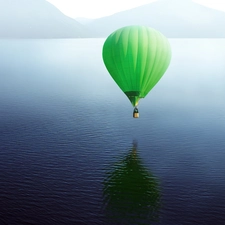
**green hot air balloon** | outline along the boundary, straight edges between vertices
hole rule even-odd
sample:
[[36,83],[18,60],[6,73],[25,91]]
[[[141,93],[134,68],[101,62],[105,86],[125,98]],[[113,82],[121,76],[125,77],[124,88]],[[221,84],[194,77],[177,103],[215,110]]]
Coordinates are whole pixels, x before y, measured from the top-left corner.
[[159,32],[152,28],[144,26],[128,26],[119,29],[110,34],[104,43],[102,53],[104,63],[109,73],[120,88],[127,96],[134,107],[133,117],[139,117],[137,106],[140,99],[145,97],[160,79],[168,68],[171,58],[171,47],[166,37]]

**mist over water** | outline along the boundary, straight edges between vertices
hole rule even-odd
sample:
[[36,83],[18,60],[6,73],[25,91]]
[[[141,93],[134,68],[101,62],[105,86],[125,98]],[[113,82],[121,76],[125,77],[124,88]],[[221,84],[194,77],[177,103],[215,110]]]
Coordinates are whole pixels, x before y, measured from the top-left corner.
[[171,64],[165,75],[145,99],[141,100],[139,107],[140,119],[132,119],[133,109],[127,98],[116,85],[104,67],[101,54],[103,39],[66,40],[0,40],[0,69],[0,180],[0,224],[157,224],[164,225],[223,224],[225,219],[225,174],[225,142],[224,137],[225,125],[224,88],[225,80],[224,75],[225,39],[170,39],[173,54]]

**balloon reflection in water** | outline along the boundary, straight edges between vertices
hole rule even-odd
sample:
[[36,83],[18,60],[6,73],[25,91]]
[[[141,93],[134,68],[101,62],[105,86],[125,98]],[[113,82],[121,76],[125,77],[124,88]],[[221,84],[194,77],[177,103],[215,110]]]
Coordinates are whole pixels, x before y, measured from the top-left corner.
[[130,224],[150,224],[155,221],[158,221],[159,217],[160,202],[160,198],[159,185],[157,179],[146,169],[142,163],[137,151],[137,145],[134,143],[132,148],[125,157],[112,168],[108,171],[106,179],[104,181],[104,188],[103,192],[105,207],[105,212],[108,219],[115,224]]

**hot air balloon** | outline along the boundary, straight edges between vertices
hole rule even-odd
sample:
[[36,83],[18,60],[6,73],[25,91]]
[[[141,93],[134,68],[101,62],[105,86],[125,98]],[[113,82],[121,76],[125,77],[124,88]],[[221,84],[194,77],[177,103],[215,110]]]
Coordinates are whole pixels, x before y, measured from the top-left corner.
[[107,37],[104,43],[102,51],[102,55],[104,63],[108,71],[114,80],[130,101],[134,107],[133,116],[134,118],[138,118],[139,114],[137,106],[140,99],[145,97],[149,92],[158,82],[168,68],[171,58],[171,48],[169,42],[165,36],[158,31],[152,28],[144,26],[126,26],[115,31]]

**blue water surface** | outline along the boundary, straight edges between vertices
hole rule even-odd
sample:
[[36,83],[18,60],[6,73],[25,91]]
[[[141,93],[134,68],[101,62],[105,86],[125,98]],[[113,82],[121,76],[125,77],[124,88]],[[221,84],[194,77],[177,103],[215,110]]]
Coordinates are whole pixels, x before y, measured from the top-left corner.
[[165,75],[145,99],[141,100],[139,107],[140,119],[132,119],[132,107],[126,96],[120,90],[109,75],[103,63],[101,53],[104,39],[59,39],[55,40],[0,40],[0,198],[0,225],[49,224],[89,224],[93,225],[118,224],[200,225],[224,224],[225,218],[225,106],[224,102],[225,90],[225,39],[170,39],[172,50],[172,61]]

